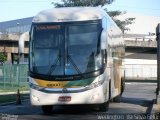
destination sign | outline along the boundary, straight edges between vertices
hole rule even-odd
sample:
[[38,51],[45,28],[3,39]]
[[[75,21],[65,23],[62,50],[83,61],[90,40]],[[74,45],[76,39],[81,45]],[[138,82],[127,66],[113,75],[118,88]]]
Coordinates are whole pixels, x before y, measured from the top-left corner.
[[39,30],[50,30],[51,29],[56,30],[60,29],[60,25],[42,25],[40,26],[36,26],[36,29]]

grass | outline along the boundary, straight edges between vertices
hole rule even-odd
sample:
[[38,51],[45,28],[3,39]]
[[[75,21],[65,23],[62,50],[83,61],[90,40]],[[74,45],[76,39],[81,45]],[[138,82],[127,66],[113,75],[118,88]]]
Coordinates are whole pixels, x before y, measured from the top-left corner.
[[0,93],[12,92],[16,93],[18,89],[21,91],[29,91],[29,88],[27,87],[23,87],[11,88],[5,87],[7,88],[0,88]]
[[11,92],[17,92],[18,88],[20,91],[29,91],[29,86],[26,84],[19,84],[21,85],[13,84],[12,85],[9,83],[5,83],[5,87],[3,83],[0,83],[0,93]]
[[[0,95],[0,104],[5,103],[11,102],[15,102],[17,99],[17,94],[9,94],[5,95]],[[29,99],[29,94],[21,94],[20,96],[21,100]]]

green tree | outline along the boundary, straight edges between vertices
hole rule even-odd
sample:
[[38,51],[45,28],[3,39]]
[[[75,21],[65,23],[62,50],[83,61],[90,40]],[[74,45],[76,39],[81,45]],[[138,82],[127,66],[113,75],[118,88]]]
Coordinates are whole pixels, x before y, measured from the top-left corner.
[[116,18],[120,15],[125,14],[126,14],[126,11],[123,12],[121,11],[116,10],[118,11],[107,11],[107,9],[104,10],[109,14],[109,15],[115,22],[123,32],[124,34],[124,31],[129,30],[131,30],[127,27],[130,23],[131,24],[134,22],[135,18],[127,18],[123,20],[120,20]]
[[109,4],[114,0],[61,0],[61,2],[52,2],[52,5],[53,3],[55,7],[67,7],[82,6],[94,6],[92,7],[99,6],[103,6],[107,4]]
[[7,54],[5,53],[0,53],[0,63],[4,63],[7,59]]
[[13,61],[19,62],[18,61],[18,55],[14,54],[13,57]]
[[[61,0],[61,2],[52,2],[52,4],[56,7],[67,7],[82,6],[90,6],[94,7],[99,6],[103,6],[111,3],[113,3],[111,2],[115,0]],[[127,12],[117,11],[119,10],[115,11],[107,11],[107,9],[105,9],[105,10],[115,22],[123,32],[123,34],[125,30],[129,30],[130,29],[126,26],[133,23],[135,19],[136,18],[126,18],[125,20],[121,20],[117,19],[117,16],[121,15],[126,13]]]

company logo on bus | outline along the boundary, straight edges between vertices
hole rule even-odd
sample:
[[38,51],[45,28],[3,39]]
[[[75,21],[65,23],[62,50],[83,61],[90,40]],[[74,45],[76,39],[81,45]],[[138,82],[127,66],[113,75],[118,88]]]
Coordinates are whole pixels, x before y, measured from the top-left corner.
[[62,93],[67,93],[68,92],[67,88],[63,88],[62,91]]

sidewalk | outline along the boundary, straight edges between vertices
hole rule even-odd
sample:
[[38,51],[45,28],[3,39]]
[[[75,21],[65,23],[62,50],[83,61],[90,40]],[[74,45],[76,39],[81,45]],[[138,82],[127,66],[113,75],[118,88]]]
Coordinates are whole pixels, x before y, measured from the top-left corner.
[[[152,110],[151,111],[151,115],[154,115],[158,118],[156,120],[158,119],[159,120],[160,120],[160,104],[153,104]],[[154,119],[149,119],[152,120]]]

